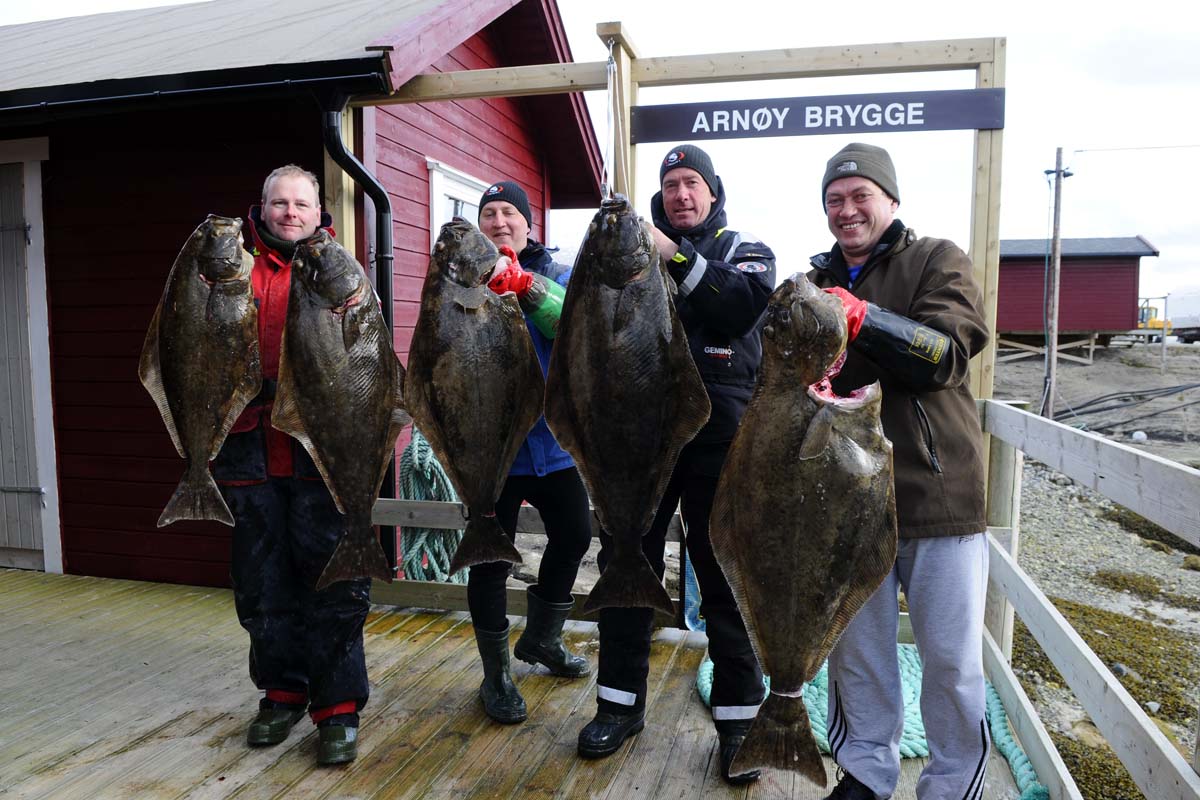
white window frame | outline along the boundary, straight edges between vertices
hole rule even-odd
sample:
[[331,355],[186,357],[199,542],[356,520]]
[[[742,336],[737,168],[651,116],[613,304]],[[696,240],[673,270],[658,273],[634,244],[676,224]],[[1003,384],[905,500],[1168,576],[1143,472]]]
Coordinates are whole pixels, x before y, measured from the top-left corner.
[[[442,225],[451,220],[443,217],[444,200],[448,198],[474,205],[491,184],[483,181],[476,177],[431,158],[425,158],[429,174],[430,196],[429,206],[431,242],[436,240]],[[476,220],[468,219],[472,224],[476,224]]]

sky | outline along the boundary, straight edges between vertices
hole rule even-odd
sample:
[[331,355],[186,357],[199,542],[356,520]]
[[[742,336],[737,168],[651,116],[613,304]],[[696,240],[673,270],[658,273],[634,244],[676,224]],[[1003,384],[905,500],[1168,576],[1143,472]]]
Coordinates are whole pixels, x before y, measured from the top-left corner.
[[[1056,148],[1063,148],[1064,166],[1073,173],[1062,188],[1061,234],[1064,238],[1142,236],[1162,255],[1142,259],[1140,295],[1155,296],[1200,286],[1200,22],[1186,4],[1151,0],[1132,5],[1014,0],[1001,4],[932,0],[812,4],[772,0],[729,2],[654,3],[643,0],[557,0],[575,61],[603,61],[608,50],[595,34],[597,23],[620,21],[642,57],[984,37],[1007,39],[1000,239],[1050,238],[1053,191],[1045,171],[1054,169]],[[827,159],[848,141],[863,140],[888,148],[896,165],[901,202],[898,216],[919,234],[948,238],[969,247],[973,131],[711,140],[703,143],[726,187],[729,227],[755,234],[776,252],[779,279],[807,268],[808,258],[833,244],[820,203],[820,182]],[[640,90],[639,103],[647,104],[974,88],[973,71],[717,84]],[[103,11],[173,4],[159,0],[42,0],[30,4],[0,3],[0,25]],[[635,205],[648,217],[659,162],[672,143],[638,145]],[[592,212],[551,210],[548,239],[568,256],[576,251]],[[602,150],[608,133],[605,92],[586,94]]]

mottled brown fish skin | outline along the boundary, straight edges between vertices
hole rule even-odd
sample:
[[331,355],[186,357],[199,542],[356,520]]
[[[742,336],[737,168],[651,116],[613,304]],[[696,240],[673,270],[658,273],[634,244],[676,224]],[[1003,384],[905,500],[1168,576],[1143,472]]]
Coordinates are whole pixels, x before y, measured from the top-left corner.
[[712,406],[691,355],[685,333],[674,310],[669,280],[648,229],[623,196],[604,201],[589,227],[569,283],[548,372],[545,420],[559,443],[572,455],[584,479],[602,526],[614,538],[614,555],[583,605],[588,611],[610,606],[656,608],[673,615],[673,603],[642,552],[642,538],[651,525],[680,451],[705,424]]
[[735,775],[766,767],[796,770],[822,786],[828,781],[801,695],[802,685],[813,678],[850,620],[882,582],[895,561],[897,529],[890,443],[884,436],[879,416],[881,397],[878,382],[852,398],[836,399],[811,388],[845,349],[846,329],[841,300],[815,288],[799,273],[778,286],[770,301],[763,331],[764,356],[758,384],[726,458],[714,502],[710,533],[713,549],[732,590],[763,671],[771,676],[771,689],[730,768]]
[[250,278],[254,260],[242,247],[241,220],[210,215],[188,238],[170,271],[162,297],[149,326],[139,364],[139,377],[157,406],[177,451],[188,462],[183,477],[157,522],[159,527],[181,520],[213,520],[232,526],[234,519],[210,474],[208,464],[215,458],[236,418],[258,393],[262,383],[256,312]]
[[345,528],[315,587],[319,590],[337,581],[367,577],[390,581],[394,576],[371,522],[371,513],[401,428],[410,421],[401,404],[404,370],[394,352],[391,335],[367,276],[352,255],[323,230],[298,244],[291,266],[292,273],[272,425],[299,440],[311,456],[345,520]]
[[451,573],[475,564],[499,561],[521,562],[521,556],[495,519],[495,505],[510,468],[525,437],[541,415],[544,380],[522,313],[514,295],[498,296],[485,285],[500,255],[491,241],[466,220],[457,218],[443,226],[434,248],[422,292],[420,313],[411,344],[405,400],[416,426],[427,439],[469,513],[467,526],[449,567]]

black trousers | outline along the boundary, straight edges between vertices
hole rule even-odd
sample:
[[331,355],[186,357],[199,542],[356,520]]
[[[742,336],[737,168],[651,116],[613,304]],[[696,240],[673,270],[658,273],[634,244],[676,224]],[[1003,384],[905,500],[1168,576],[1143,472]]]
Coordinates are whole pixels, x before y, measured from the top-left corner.
[[306,693],[313,709],[355,700],[360,709],[370,694],[361,632],[369,609],[370,578],[336,582],[320,592],[313,589],[342,532],[345,523],[323,481],[294,478],[269,478],[263,483],[220,487],[235,519],[231,572],[236,609],[240,623],[250,636],[249,668],[251,678],[259,688]]
[[[654,520],[642,543],[643,551],[658,576],[663,576],[666,530],[678,504],[685,525],[687,554],[693,564],[701,594],[700,612],[705,619],[714,674],[711,701],[713,708],[756,706],[764,697],[763,677],[731,591],[713,553],[709,537],[709,518],[716,490],[720,465],[728,445],[688,445],[681,453]],[[621,713],[645,708],[653,617],[651,608],[607,608],[599,612],[598,710]],[[613,539],[602,530],[599,566],[603,572],[613,551]],[[623,697],[631,703],[605,699],[604,694]]]
[[[528,501],[539,513],[545,526],[547,541],[540,565],[537,584],[528,590],[547,603],[569,602],[581,559],[588,549],[591,538],[591,514],[586,490],[576,468],[572,467],[542,476],[509,475],[496,505],[497,520],[504,531],[514,542],[519,511],[523,501]],[[506,582],[512,566],[507,562],[493,562],[470,566],[468,580],[468,604],[474,627],[487,631],[500,631],[506,627]]]

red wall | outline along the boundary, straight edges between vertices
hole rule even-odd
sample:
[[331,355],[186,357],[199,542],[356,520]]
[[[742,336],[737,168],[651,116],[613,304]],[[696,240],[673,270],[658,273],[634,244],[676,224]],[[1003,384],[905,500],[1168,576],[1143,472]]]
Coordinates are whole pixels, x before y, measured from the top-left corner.
[[259,199],[263,177],[274,167],[291,160],[321,173],[323,154],[317,108],[307,103],[271,104],[211,104],[187,110],[151,111],[58,123],[40,133],[50,137],[50,159],[42,166],[51,329],[51,351],[65,568],[68,573],[207,585],[228,585],[229,528],[215,523],[179,523],[160,529],[155,524],[183,469],[157,411],[137,377],[138,361],[149,322],[179,248],[208,213],[241,217]]
[[[1060,274],[1059,331],[1064,332],[1123,331],[1136,328],[1137,320],[1139,259],[1109,259],[1062,260]],[[1044,281],[1045,267],[1042,259],[1028,261],[1006,260],[1001,262],[998,289],[997,331],[1001,333],[1042,333],[1044,329],[1043,312],[1045,292]]]
[[[394,321],[397,351],[405,364],[419,308],[420,294],[432,244],[430,240],[429,181],[427,157],[487,181],[506,179],[516,181],[529,194],[534,238],[543,239],[545,207],[545,167],[529,121],[519,101],[505,97],[462,101],[383,106],[374,110],[376,135],[374,172],[387,188],[393,204],[394,230]],[[432,65],[438,71],[492,68],[504,64],[485,36],[478,34]]]

